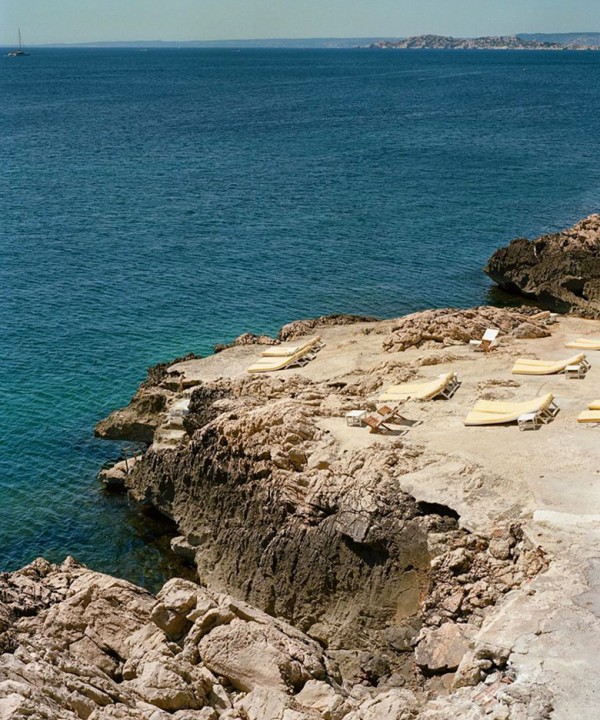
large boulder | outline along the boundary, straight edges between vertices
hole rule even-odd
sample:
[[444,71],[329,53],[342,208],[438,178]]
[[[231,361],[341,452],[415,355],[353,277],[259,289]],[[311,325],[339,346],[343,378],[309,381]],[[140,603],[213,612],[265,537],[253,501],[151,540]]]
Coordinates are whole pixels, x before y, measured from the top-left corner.
[[485,268],[485,272],[504,290],[534,297],[547,308],[563,312],[571,311],[583,316],[593,318],[600,318],[600,214],[594,214],[582,220],[573,227],[554,234],[545,235],[531,241],[518,237],[507,246],[496,251]]
[[416,663],[426,675],[439,674],[456,670],[460,664],[469,647],[469,642],[477,632],[478,628],[469,624],[445,623],[438,628],[427,630],[416,648],[415,655]]

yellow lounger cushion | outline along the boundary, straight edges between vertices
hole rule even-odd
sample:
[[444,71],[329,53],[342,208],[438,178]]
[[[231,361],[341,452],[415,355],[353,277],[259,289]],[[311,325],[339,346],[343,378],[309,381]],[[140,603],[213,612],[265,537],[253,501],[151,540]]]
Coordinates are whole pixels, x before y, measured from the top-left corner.
[[534,360],[523,358],[518,358],[512,369],[512,374],[544,375],[547,374],[553,374],[561,372],[569,365],[575,365],[580,363],[586,358],[585,353],[580,353],[563,360],[557,361],[550,361]]
[[481,425],[504,424],[516,421],[521,413],[503,413],[479,412],[472,410],[467,416],[464,421],[464,425]]
[[456,373],[453,371],[441,375],[434,380],[425,382],[400,384],[389,387],[379,398],[380,401],[389,401],[406,399],[409,397],[422,400],[431,399],[441,393],[456,377]]
[[514,402],[510,401],[493,401],[479,400],[473,408],[473,412],[482,413],[505,414],[516,414],[516,416],[533,412],[537,412],[548,408],[555,398],[551,392],[547,394],[527,401]]
[[553,401],[554,397],[551,393],[545,395],[529,401],[517,402],[483,401],[479,401],[465,419],[464,425],[486,425],[510,423],[516,421],[521,414],[536,413],[541,413],[549,409]]
[[588,406],[588,410],[600,410],[600,399],[591,402]]
[[590,350],[600,350],[600,339],[594,338],[579,338],[575,340],[565,344],[565,347],[572,348],[578,348]]
[[266,357],[280,357],[293,355],[303,350],[307,350],[313,347],[320,342],[320,336],[314,336],[295,345],[289,344],[274,345],[261,352],[261,356]]
[[251,373],[257,373],[275,371],[284,369],[298,361],[304,356],[308,354],[308,350],[303,350],[290,356],[267,358],[262,358],[246,370]]
[[582,423],[600,423],[600,411],[596,410],[587,410],[589,411],[584,411],[577,417],[577,422]]

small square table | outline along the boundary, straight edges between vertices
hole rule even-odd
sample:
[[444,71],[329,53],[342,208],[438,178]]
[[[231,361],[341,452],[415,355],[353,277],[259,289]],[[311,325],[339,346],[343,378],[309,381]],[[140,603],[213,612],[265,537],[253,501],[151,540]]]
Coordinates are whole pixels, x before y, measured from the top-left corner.
[[366,410],[351,410],[346,413],[346,421],[348,426],[363,426],[363,421],[367,414]]
[[537,413],[526,413],[519,416],[517,420],[518,424],[519,430],[524,430],[528,428],[533,429],[537,429],[538,419]]
[[585,367],[581,364],[574,364],[566,366],[564,373],[567,378],[573,378],[580,379],[584,377],[586,373]]

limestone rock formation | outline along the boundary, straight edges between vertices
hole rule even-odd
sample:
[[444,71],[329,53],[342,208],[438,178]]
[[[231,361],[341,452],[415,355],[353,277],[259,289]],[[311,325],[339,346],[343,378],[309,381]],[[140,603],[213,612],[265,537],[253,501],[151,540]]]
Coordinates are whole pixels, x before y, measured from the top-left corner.
[[[191,395],[187,423],[192,436],[188,445],[166,452],[148,452],[124,481],[133,499],[152,506],[177,522],[187,554],[194,553],[201,579],[213,590],[230,592],[291,623],[327,646],[338,662],[345,681],[375,683],[394,672],[412,676],[412,644],[422,625],[432,628],[449,621],[480,624],[487,609],[511,589],[538,572],[544,565],[518,533],[518,525],[498,529],[506,547],[500,558],[489,541],[459,529],[457,515],[447,508],[422,505],[400,488],[403,474],[423,469],[438,458],[401,439],[378,447],[341,448],[320,423],[320,418],[338,416],[358,402],[347,386],[334,387],[297,375],[287,379],[248,376],[202,384]],[[236,680],[249,690],[248,680]],[[223,630],[223,644],[231,644]]]
[[214,352],[216,353],[221,352],[229,348],[234,347],[248,345],[272,345],[277,344],[278,341],[266,335],[257,335],[253,333],[243,333],[236,338],[231,342],[225,344],[221,343],[214,346]]
[[425,347],[435,344],[449,346],[468,343],[472,339],[480,339],[487,328],[498,328],[500,332],[499,338],[509,335],[516,337],[545,337],[550,335],[544,321],[535,317],[539,312],[539,308],[523,306],[518,308],[499,308],[491,306],[482,306],[466,310],[448,308],[428,310],[405,316],[394,322],[388,335],[384,340],[384,349],[390,352],[398,352],[413,347]]
[[496,251],[487,264],[485,271],[502,289],[536,298],[540,303],[549,308],[561,312],[571,311],[585,317],[600,318],[600,215],[594,214],[584,219],[571,228],[553,234],[545,235],[531,241],[518,237],[507,246]]
[[[379,686],[344,682],[332,653],[290,625],[232,597],[175,577],[164,585],[156,597],[130,583],[88,570],[68,558],[60,567],[40,559],[20,571],[0,576],[0,717],[4,720],[118,720],[414,720],[418,718],[473,717],[491,717],[537,718],[548,717],[537,710],[549,705],[536,687],[513,687],[509,675],[495,670],[484,691],[467,684],[451,696],[431,702],[417,687],[400,687],[393,676]],[[431,652],[446,653],[448,665],[455,665],[473,628],[466,625]],[[432,632],[427,642],[432,643],[434,634],[446,633],[450,623]],[[526,711],[529,706],[536,708],[535,714]],[[458,714],[465,707],[471,715]]]
[[347,325],[356,323],[371,322],[376,322],[378,318],[371,316],[366,316],[347,314],[335,314],[311,319],[294,321],[283,326],[278,333],[278,339],[281,341],[289,341],[306,335],[322,327]]

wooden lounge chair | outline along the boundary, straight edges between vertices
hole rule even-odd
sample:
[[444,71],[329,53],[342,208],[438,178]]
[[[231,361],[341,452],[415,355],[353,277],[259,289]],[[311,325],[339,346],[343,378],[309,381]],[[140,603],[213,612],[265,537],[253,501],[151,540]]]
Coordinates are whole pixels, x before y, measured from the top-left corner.
[[284,344],[271,346],[260,353],[262,357],[283,357],[293,355],[304,350],[310,350],[315,351],[321,349],[323,346],[320,336],[314,336],[296,344]]
[[497,346],[497,343],[496,339],[499,333],[499,329],[495,328],[488,328],[480,340],[470,340],[469,344],[473,346],[475,350],[480,351],[489,352]]
[[316,356],[308,350],[301,350],[293,355],[280,357],[264,357],[260,359],[253,365],[246,370],[250,373],[260,373],[276,371],[296,367],[302,367]]
[[370,433],[379,433],[383,430],[390,432],[393,430],[386,424],[386,418],[380,416],[378,417],[371,415],[364,417],[363,421],[370,429]]
[[596,338],[580,338],[573,341],[566,343],[565,347],[569,348],[573,348],[585,350],[600,350],[600,339]]
[[515,363],[511,372],[514,374],[537,375],[543,375],[554,374],[564,372],[566,367],[572,365],[581,365],[585,374],[589,370],[590,366],[586,359],[586,355],[583,352],[563,360],[557,361],[550,361],[536,360],[525,358],[518,358]]
[[469,426],[482,425],[503,424],[517,421],[520,416],[532,414],[542,423],[546,423],[556,416],[559,410],[558,406],[554,402],[554,396],[550,393],[529,401],[515,402],[493,401],[478,401],[465,419],[464,424]]
[[400,404],[393,408],[387,405],[383,405],[377,409],[377,414],[383,417],[385,422],[389,421],[393,422],[398,421],[404,422],[408,422],[407,418],[404,417],[400,412]]
[[405,383],[391,386],[378,398],[382,402],[390,402],[405,400],[410,398],[421,400],[429,400],[439,396],[449,399],[456,391],[460,384],[456,372],[452,371],[447,373],[442,374],[437,378],[431,381],[415,383]]

